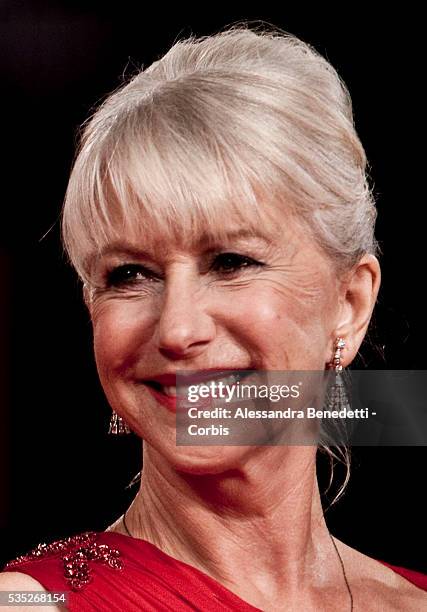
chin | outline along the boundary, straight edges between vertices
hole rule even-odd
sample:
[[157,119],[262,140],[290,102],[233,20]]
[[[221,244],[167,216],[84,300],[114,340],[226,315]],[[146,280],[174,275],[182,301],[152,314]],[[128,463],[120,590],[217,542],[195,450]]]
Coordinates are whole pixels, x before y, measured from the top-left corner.
[[219,474],[226,471],[238,468],[243,462],[244,457],[247,455],[248,447],[240,446],[175,446],[171,453],[163,454],[164,459],[176,470],[185,473],[197,475],[210,475]]

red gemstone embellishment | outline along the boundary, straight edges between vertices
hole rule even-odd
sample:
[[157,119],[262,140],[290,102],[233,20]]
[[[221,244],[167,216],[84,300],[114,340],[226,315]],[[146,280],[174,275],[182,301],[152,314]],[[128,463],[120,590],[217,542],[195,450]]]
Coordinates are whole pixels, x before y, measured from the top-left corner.
[[119,551],[105,544],[100,544],[96,541],[99,534],[95,532],[86,532],[47,544],[43,543],[38,545],[35,549],[9,562],[4,569],[11,569],[23,563],[59,553],[64,553],[61,557],[63,564],[65,577],[73,591],[78,591],[90,583],[92,579],[89,562],[94,561],[104,564],[115,570],[119,570],[123,569],[123,562]]

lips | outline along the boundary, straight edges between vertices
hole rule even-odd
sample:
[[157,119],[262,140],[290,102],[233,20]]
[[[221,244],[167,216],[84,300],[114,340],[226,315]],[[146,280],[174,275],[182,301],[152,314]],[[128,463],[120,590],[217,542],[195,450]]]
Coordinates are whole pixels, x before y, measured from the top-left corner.
[[163,386],[176,386],[177,378],[178,376],[180,382],[184,383],[185,385],[196,384],[225,377],[232,371],[237,372],[251,370],[251,368],[225,367],[220,368],[212,368],[195,371],[191,371],[191,374],[185,374],[184,371],[177,371],[169,373],[164,373],[152,376],[142,382],[147,383],[157,383]]
[[[155,381],[145,381],[146,388],[157,401],[174,413],[179,412],[186,413],[189,407],[193,407],[196,405],[188,402],[188,386],[177,388],[172,385],[168,386],[164,386]],[[206,399],[200,400],[196,403],[198,408],[209,408],[212,402],[212,398],[208,398]]]
[[[179,408],[186,412],[187,409],[186,403],[188,399],[188,386],[196,384],[201,384],[220,379],[228,379],[231,372],[239,373],[243,371],[250,373],[255,368],[232,368],[222,367],[201,370],[190,374],[184,374],[183,371],[158,374],[142,381],[142,382],[157,401],[173,412],[177,412],[177,400],[179,400]],[[239,379],[234,377],[224,381],[231,384]],[[177,378],[179,385],[177,393]],[[205,399],[203,404],[207,403]]]

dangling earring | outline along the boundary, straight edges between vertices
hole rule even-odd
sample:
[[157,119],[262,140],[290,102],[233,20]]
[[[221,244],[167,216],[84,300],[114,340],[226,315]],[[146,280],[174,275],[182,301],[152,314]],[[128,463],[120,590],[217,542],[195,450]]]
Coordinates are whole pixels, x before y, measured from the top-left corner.
[[129,427],[122,417],[113,410],[109,426],[108,434],[119,435],[128,434],[132,433]]
[[351,410],[345,389],[344,383],[341,375],[343,368],[341,364],[341,351],[345,348],[346,344],[342,338],[338,337],[335,341],[335,351],[333,359],[329,365],[330,369],[335,369],[335,379],[334,383],[331,387],[328,397],[327,408],[330,410],[343,410],[341,409]]

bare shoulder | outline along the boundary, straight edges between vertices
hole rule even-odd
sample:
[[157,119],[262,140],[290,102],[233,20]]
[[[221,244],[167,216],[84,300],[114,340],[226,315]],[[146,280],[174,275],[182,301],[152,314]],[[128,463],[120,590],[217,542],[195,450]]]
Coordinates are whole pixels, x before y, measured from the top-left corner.
[[34,590],[47,591],[37,580],[30,576],[26,574],[19,572],[8,572],[10,571],[0,573],[0,587],[5,588],[9,588],[17,590]]
[[[0,574],[0,591],[36,591],[47,592],[47,590],[34,578],[26,574],[19,572],[4,572]],[[47,606],[37,606],[37,612],[60,612],[64,609],[59,606],[53,605]],[[15,605],[12,607],[6,606],[5,609],[15,610],[15,612],[33,612],[35,606],[19,606]]]
[[368,606],[364,609],[383,611],[408,611],[427,612],[427,592],[415,585],[392,569],[378,561],[348,546],[337,539],[336,541],[348,571],[349,582],[354,585],[355,597]]

